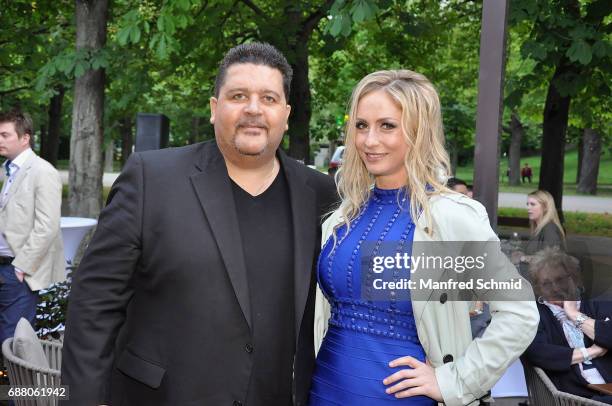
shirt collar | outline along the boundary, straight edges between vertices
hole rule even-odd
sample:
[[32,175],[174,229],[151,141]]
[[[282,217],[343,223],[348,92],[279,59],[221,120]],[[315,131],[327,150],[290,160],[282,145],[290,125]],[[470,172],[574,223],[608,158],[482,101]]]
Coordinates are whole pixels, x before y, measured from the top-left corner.
[[31,148],[27,148],[27,149],[21,152],[11,163],[11,167],[16,166],[17,168],[21,168],[30,157],[33,153],[32,149]]

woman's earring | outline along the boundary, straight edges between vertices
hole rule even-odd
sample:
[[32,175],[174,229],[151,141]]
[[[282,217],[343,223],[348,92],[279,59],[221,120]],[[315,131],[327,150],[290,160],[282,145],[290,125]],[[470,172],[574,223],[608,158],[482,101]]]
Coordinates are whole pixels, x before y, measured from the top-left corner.
[[544,298],[541,296],[540,295],[537,299],[537,302],[540,304],[544,304]]

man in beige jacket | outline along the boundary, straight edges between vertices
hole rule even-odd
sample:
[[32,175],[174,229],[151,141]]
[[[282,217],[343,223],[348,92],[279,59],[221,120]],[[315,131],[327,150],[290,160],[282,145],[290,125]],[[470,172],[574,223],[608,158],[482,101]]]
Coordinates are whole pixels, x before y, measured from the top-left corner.
[[65,279],[65,263],[60,228],[61,195],[62,189],[59,173],[46,161],[36,155],[29,146],[33,129],[32,121],[28,114],[15,111],[5,113],[0,113],[0,155],[6,159],[2,166],[0,178],[3,184],[0,193],[0,343],[13,334],[17,322],[22,316],[34,324],[38,295],[37,291]]

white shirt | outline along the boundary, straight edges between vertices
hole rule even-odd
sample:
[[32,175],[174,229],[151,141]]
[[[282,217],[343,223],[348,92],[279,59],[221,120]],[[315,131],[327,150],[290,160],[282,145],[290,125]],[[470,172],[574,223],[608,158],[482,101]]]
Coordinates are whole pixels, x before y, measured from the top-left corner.
[[[27,149],[21,152],[9,165],[10,175],[4,182],[0,195],[0,208],[4,207],[8,201],[8,196],[11,185],[15,182],[17,174],[21,168],[34,152],[28,147]],[[3,236],[0,236],[0,256],[14,257],[14,254]],[[6,170],[6,160],[3,164],[2,170]],[[0,230],[3,234],[4,230]]]

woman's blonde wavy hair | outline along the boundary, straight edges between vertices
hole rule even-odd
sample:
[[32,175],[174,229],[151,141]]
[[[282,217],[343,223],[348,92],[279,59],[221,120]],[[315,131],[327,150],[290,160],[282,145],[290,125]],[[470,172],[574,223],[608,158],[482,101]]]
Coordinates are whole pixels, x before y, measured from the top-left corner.
[[533,221],[530,220],[530,229],[532,235],[537,235],[542,229],[546,225],[551,222],[555,224],[564,238],[565,238],[565,233],[561,225],[555,205],[553,196],[549,192],[542,190],[537,190],[528,194],[528,197],[532,197],[538,201],[542,207],[543,213],[541,221],[537,224]]
[[351,221],[356,218],[369,198],[375,179],[367,170],[357,151],[355,143],[357,106],[360,100],[366,95],[379,90],[385,91],[397,104],[402,110],[401,126],[408,147],[404,163],[408,175],[405,187],[410,199],[410,212],[415,225],[421,209],[427,226],[427,232],[430,236],[433,232],[430,208],[428,202],[431,195],[449,191],[445,185],[450,172],[449,156],[444,146],[444,137],[439,97],[433,85],[424,75],[408,70],[386,70],[372,73],[364,77],[353,90],[345,132],[346,136],[343,164],[336,176],[339,194],[342,200],[339,209],[348,231]]

